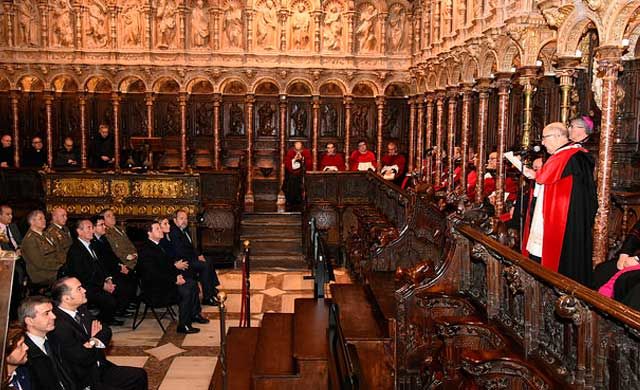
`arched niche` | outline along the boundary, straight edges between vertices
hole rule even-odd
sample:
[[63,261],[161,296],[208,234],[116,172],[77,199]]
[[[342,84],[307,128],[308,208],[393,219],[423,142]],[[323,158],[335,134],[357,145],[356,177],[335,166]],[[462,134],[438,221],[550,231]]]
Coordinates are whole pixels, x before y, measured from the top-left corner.
[[365,82],[361,82],[357,84],[353,87],[352,94],[355,97],[374,97],[376,93],[375,94],[374,87],[369,83]]
[[61,74],[54,77],[51,82],[51,88],[55,93],[55,99],[53,100],[52,119],[52,139],[54,151],[58,149],[63,142],[65,137],[71,137],[78,146],[80,142],[80,137],[78,129],[80,129],[80,111],[78,103],[78,95],[79,87],[74,77],[67,74]]
[[148,90],[143,80],[139,78],[134,76],[129,76],[131,77],[127,77],[120,82],[118,90],[122,93],[144,93]]
[[[149,131],[149,114],[146,102],[146,95],[148,89],[144,81],[136,75],[129,75],[119,82],[118,89],[121,94],[120,115],[120,132],[122,136],[122,140],[128,140],[132,137],[152,136],[154,131]],[[125,141],[122,145],[128,150],[134,146]]]
[[319,89],[320,95],[323,96],[339,97],[343,96],[345,91],[344,87],[336,82],[326,82],[321,85]]
[[272,81],[268,80],[260,82],[256,87],[255,90],[255,94],[258,95],[276,96],[279,95],[280,91],[279,87]]
[[324,83],[320,86],[319,91],[321,97],[319,131],[320,139],[323,149],[329,141],[334,143],[339,150],[344,150],[343,140],[344,132],[344,110],[343,97],[345,92],[344,85],[337,81],[329,81]]
[[223,94],[228,95],[245,95],[247,92],[247,86],[242,81],[238,80],[228,80],[222,84],[222,89]]
[[410,85],[403,83],[390,83],[385,89],[384,95],[387,97],[402,98],[406,98],[410,93]]
[[287,94],[290,96],[310,96],[312,93],[312,89],[311,85],[307,82],[302,80],[297,80],[290,83],[287,87]]

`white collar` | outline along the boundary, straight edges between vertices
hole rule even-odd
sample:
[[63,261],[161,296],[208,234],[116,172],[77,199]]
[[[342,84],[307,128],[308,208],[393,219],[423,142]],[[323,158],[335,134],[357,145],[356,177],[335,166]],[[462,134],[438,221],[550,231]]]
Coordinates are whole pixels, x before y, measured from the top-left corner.
[[72,318],[75,319],[76,314],[78,313],[77,310],[74,311],[66,309],[60,306],[58,306],[59,309],[67,314]]
[[25,333],[43,353],[47,354],[45,349],[44,344],[47,340],[46,336],[44,337],[37,336],[32,334],[28,332]]

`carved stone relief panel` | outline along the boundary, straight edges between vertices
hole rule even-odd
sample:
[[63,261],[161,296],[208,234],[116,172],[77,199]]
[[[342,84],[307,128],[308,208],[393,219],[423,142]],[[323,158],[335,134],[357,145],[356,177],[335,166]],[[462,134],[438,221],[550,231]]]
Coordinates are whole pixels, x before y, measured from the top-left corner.
[[257,108],[255,118],[255,127],[257,130],[257,135],[260,137],[273,137],[277,135],[278,126],[277,103],[271,100],[265,101],[257,102],[256,107]]
[[85,4],[83,40],[84,47],[95,49],[104,48],[108,47],[110,42],[110,16],[108,4],[105,0],[88,0]]
[[179,35],[178,28],[178,7],[175,0],[158,0],[153,11],[154,12],[155,32],[155,47],[159,49],[172,49],[176,48],[176,39]]
[[290,43],[289,47],[294,50],[308,50],[312,48],[311,46],[314,28],[314,25],[311,13],[313,11],[311,3],[305,0],[300,0],[292,4],[291,11],[291,15],[289,19],[290,29]]
[[[351,138],[355,143],[359,139],[366,139],[371,140],[373,137],[375,126],[375,108],[371,102],[363,100],[353,104],[351,115]],[[370,145],[368,149],[373,150],[372,145]]]
[[323,47],[325,51],[337,52],[343,50],[344,46],[344,31],[346,31],[346,19],[342,16],[344,9],[343,4],[339,1],[334,0],[326,3],[324,7],[323,34]]
[[289,107],[289,137],[308,137],[311,119],[310,111],[311,112],[309,103],[305,101],[292,101]]
[[194,0],[189,16],[189,30],[190,47],[197,49],[205,49],[209,47],[211,39],[210,40],[211,35],[210,18],[209,9],[205,0]]
[[180,133],[180,113],[178,105],[177,96],[174,94],[158,94],[154,103],[154,127],[156,132],[156,136],[178,136]]
[[244,30],[243,7],[242,3],[238,0],[229,0],[225,2],[223,14],[223,22],[221,23],[223,31],[222,35],[223,37],[222,46],[226,48],[241,49],[244,47]]
[[407,38],[408,34],[407,33],[407,13],[405,7],[397,3],[390,6],[387,22],[387,47],[390,54],[394,54],[400,52],[404,52],[408,50],[409,46]]
[[276,50],[278,47],[278,34],[279,30],[278,25],[278,10],[276,2],[273,0],[262,0],[257,3],[255,14],[254,28],[255,34],[255,43],[257,48],[265,50]]
[[343,121],[341,120],[342,116],[341,109],[343,105],[338,102],[323,102],[320,107],[320,137],[339,137],[342,133],[340,125]]
[[355,35],[357,44],[358,52],[363,53],[372,53],[377,51],[380,43],[379,40],[380,30],[378,20],[378,11],[374,4],[369,2],[364,2],[359,4],[357,17]]
[[136,0],[126,0],[123,5],[119,16],[119,22],[120,26],[119,31],[120,47],[125,48],[141,48],[143,45],[145,21],[142,4]]
[[210,95],[203,94],[201,95],[192,95],[189,100],[187,119],[187,129],[189,136],[193,137],[204,136],[213,136],[213,100]]
[[74,15],[73,8],[69,0],[53,0],[50,4],[49,20],[50,42],[51,46],[55,48],[68,48],[73,47],[74,35]]
[[223,106],[223,124],[224,134],[227,136],[244,136],[245,132],[245,109],[243,103],[230,101],[231,102],[225,102]]

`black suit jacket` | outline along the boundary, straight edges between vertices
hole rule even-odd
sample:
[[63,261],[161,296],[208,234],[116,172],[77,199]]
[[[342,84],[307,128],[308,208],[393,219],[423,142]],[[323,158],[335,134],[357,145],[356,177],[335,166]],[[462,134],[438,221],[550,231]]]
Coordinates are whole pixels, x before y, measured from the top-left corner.
[[[10,230],[10,233],[16,242],[19,247],[22,241],[22,235],[19,230],[16,224],[12,223],[8,225],[8,229]],[[11,242],[10,241],[6,243],[0,241],[0,249],[14,251],[18,248],[14,248]]]
[[92,241],[92,247],[101,261],[105,268],[105,270],[108,274],[113,275],[120,273],[120,266],[122,263],[117,256],[109,243],[106,238],[106,235],[104,235],[99,238],[95,237]]
[[29,348],[27,352],[28,360],[26,364],[30,383],[32,390],[71,390],[76,389],[75,384],[64,367],[61,358],[62,355],[60,345],[48,337],[52,356],[48,356],[25,334],[24,342]]
[[[88,386],[93,386],[101,382],[102,370],[114,364],[106,360],[105,349],[95,348],[86,348],[82,345],[90,339],[91,325],[95,318],[84,305],[77,309],[81,319],[80,323],[76,322],[71,316],[57,307],[52,310],[56,316],[55,329],[47,335],[59,346],[62,358],[63,367],[71,376],[78,388],[82,389]],[[109,345],[112,335],[111,329],[103,323],[103,329],[94,337],[101,341],[105,346]]]
[[174,265],[174,260],[164,250],[161,246],[156,244],[150,240],[145,240],[139,248],[138,253],[138,260],[136,268],[137,274],[139,275],[144,293],[149,297],[154,305],[160,305],[177,302],[177,290],[176,279],[178,272]]
[[[184,259],[190,262],[197,261],[198,253],[195,248],[193,244],[189,239],[185,233],[179,228],[172,223],[171,228],[169,235],[172,242],[175,250],[175,254],[177,259]],[[193,237],[190,238],[193,240]]]
[[86,290],[95,292],[103,289],[105,279],[111,275],[108,268],[105,264],[104,259],[100,259],[100,251],[91,246],[98,257],[97,261],[94,259],[84,245],[76,238],[68,251],[67,260],[65,267],[65,272],[68,276],[72,276],[78,278]]

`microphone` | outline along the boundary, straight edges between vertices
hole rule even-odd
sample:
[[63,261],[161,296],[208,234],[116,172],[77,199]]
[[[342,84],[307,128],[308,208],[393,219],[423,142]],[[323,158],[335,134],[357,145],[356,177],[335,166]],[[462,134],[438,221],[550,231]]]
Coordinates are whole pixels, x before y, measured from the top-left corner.
[[512,151],[513,155],[518,156],[525,156],[533,153],[537,153],[541,152],[542,149],[541,148],[539,145],[535,145],[528,149],[516,151]]

